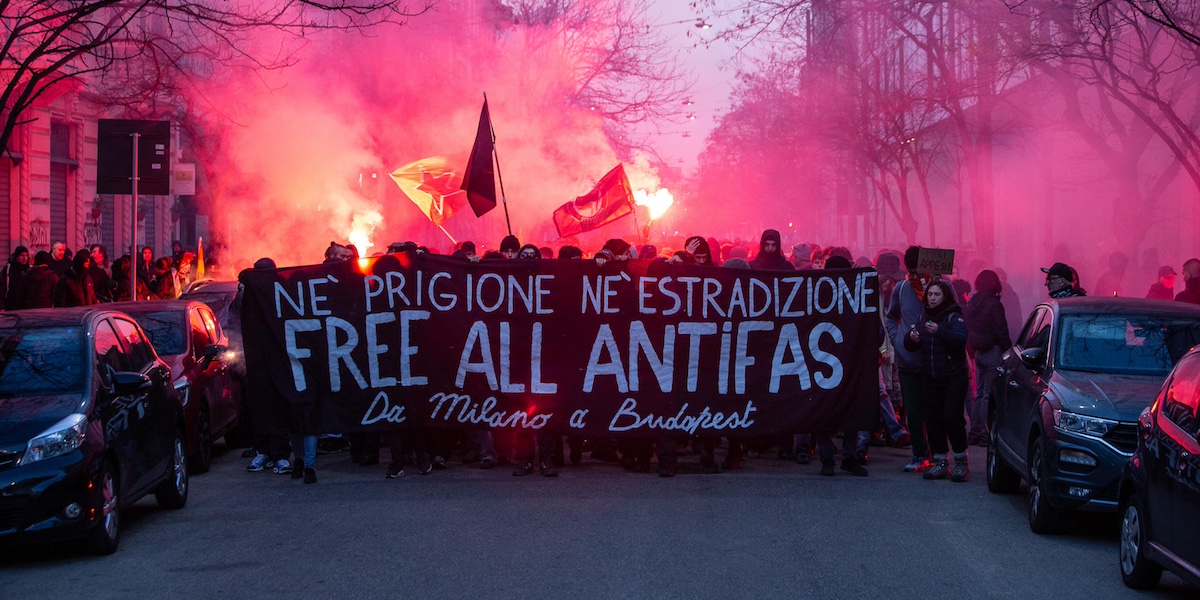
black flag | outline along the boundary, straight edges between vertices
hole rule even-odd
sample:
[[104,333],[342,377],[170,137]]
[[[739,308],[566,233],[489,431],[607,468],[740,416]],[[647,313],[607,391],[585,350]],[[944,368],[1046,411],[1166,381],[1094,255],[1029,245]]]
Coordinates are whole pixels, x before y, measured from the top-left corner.
[[480,217],[497,206],[494,165],[493,160],[494,142],[487,101],[485,97],[475,141],[467,165],[461,187],[467,194],[467,198],[476,216]]

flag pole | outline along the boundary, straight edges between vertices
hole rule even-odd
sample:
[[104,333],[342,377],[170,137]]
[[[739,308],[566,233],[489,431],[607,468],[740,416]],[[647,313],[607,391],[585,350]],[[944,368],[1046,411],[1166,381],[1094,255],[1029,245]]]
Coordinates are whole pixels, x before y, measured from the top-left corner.
[[641,230],[640,225],[637,218],[637,209],[638,207],[636,203],[631,204],[633,218],[635,225],[635,234],[640,241],[644,244],[648,241],[642,234]]
[[459,243],[455,239],[441,224],[437,224],[437,226],[442,232],[444,234],[448,237],[453,244],[457,245]]
[[[507,206],[506,194],[504,188],[502,175],[500,167],[500,162],[496,145],[496,137],[491,123],[491,119],[488,119],[489,130],[492,140],[493,156],[496,169],[496,173],[499,180],[502,202],[505,214],[508,235],[512,235],[511,223]],[[485,102],[487,98],[485,91],[483,94]]]

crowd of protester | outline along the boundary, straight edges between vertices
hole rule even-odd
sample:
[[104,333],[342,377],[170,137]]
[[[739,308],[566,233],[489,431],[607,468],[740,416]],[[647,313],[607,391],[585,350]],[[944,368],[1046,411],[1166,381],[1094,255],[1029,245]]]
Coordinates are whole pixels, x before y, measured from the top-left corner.
[[[482,251],[470,240],[455,245],[449,255],[466,261],[539,260],[592,260],[600,264],[639,259],[737,269],[810,270],[874,267],[879,276],[882,344],[879,350],[879,420],[874,430],[785,435],[772,438],[725,438],[723,461],[716,460],[723,440],[712,436],[598,439],[525,431],[463,431],[415,427],[386,434],[331,435],[323,431],[312,407],[294,406],[290,415],[272,415],[256,409],[247,413],[254,435],[249,472],[272,471],[316,483],[316,455],[349,449],[353,462],[366,466],[380,465],[380,447],[390,449],[385,477],[401,477],[407,464],[423,475],[446,468],[450,457],[485,470],[512,464],[514,477],[536,473],[553,478],[566,463],[579,464],[587,451],[594,460],[617,463],[634,472],[652,472],[652,459],[657,455],[659,476],[675,476],[680,452],[693,452],[707,471],[738,470],[744,457],[770,456],[808,466],[816,457],[822,475],[833,476],[838,470],[865,477],[872,446],[911,448],[913,458],[902,469],[930,479],[968,480],[968,447],[988,444],[987,407],[998,364],[1022,319],[1021,307],[1002,270],[973,262],[960,276],[918,273],[919,247],[878,252],[873,258],[854,255],[847,247],[797,243],[787,253],[779,231],[765,230],[752,253],[745,243],[692,235],[674,249],[611,239],[589,256],[573,242],[554,248],[522,243],[510,234],[493,250]],[[98,244],[72,255],[63,243],[54,243],[50,252],[37,252],[30,266],[28,249],[18,246],[0,273],[0,300],[5,310],[77,306],[128,299],[135,284],[138,299],[177,298],[194,276],[197,258],[176,242],[171,256],[155,257],[152,248],[143,248],[135,269],[128,254],[109,264],[106,248]],[[1200,258],[1182,264],[1183,290],[1175,294],[1176,271],[1161,265],[1146,297],[1200,304]],[[1043,270],[1047,293],[1051,299],[1086,295],[1077,270],[1061,262]],[[267,357],[246,356],[248,394],[275,394],[268,377],[256,377],[255,365]],[[1126,275],[1127,262],[1118,255],[1096,285],[1106,296]],[[325,251],[325,263],[359,258],[355,246],[333,242]],[[386,252],[434,253],[430,248],[411,241],[391,244]],[[274,261],[264,257],[253,269],[276,269]],[[840,455],[833,439],[841,435]],[[234,301],[235,318],[241,302]]]
[[[698,453],[700,465],[710,472],[739,469],[743,457],[773,456],[806,465],[818,459],[821,475],[832,476],[839,470],[857,476],[866,476],[871,446],[911,447],[913,458],[903,470],[923,474],[924,479],[966,481],[969,474],[968,447],[988,444],[986,409],[1000,356],[1012,343],[1012,325],[1020,326],[1020,306],[1002,271],[975,265],[969,276],[938,276],[916,272],[920,248],[879,252],[874,259],[854,255],[847,247],[798,243],[786,255],[779,231],[766,230],[753,253],[744,244],[697,236],[687,237],[677,249],[635,244],[612,238],[590,255],[571,242],[557,249],[523,243],[510,234],[495,249],[481,252],[473,241],[458,243],[448,254],[472,262],[511,260],[593,260],[600,264],[638,259],[742,269],[811,270],[874,267],[880,276],[883,341],[880,351],[879,385],[880,417],[875,430],[786,435],[770,439],[725,438],[723,461],[716,460],[722,440],[713,436],[601,439],[584,439],[541,432],[471,431],[414,428],[385,436],[356,434],[350,436],[322,435],[311,415],[292,415],[289,427],[276,427],[248,452],[250,471],[273,470],[316,483],[316,454],[349,449],[354,463],[366,466],[378,465],[380,443],[389,447],[392,462],[385,468],[388,479],[402,476],[407,463],[423,474],[446,468],[448,456],[483,469],[512,464],[514,477],[537,473],[554,478],[565,463],[579,464],[587,451],[594,460],[617,463],[634,472],[652,472],[652,458],[657,455],[659,476],[675,476],[680,452]],[[1058,262],[1044,271],[1048,296],[1056,298],[1085,295],[1077,270]],[[1185,289],[1176,299],[1200,303],[1200,260],[1184,263]],[[1163,267],[1149,297],[1169,298],[1174,286],[1174,269]],[[325,254],[326,262],[358,258],[354,246],[331,243]],[[437,253],[413,241],[390,244],[387,252]],[[299,465],[292,469],[285,439],[290,432]],[[275,268],[267,258],[255,268]],[[833,440],[841,434],[840,456]]]
[[155,258],[153,249],[147,246],[142,249],[135,282],[131,283],[132,261],[128,254],[110,262],[106,247],[98,243],[74,253],[62,242],[53,242],[50,251],[39,251],[31,257],[27,246],[17,246],[0,272],[0,310],[10,310],[85,306],[107,302],[128,301],[136,285],[136,300],[177,299],[193,280],[196,267],[196,252],[183,250],[182,243],[175,241],[172,255]]

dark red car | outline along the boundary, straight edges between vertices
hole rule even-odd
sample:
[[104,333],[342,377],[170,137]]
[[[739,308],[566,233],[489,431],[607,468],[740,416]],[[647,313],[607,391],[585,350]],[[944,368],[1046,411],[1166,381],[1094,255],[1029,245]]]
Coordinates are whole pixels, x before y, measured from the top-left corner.
[[173,383],[179,395],[186,421],[187,452],[190,468],[195,473],[205,473],[211,466],[213,441],[222,437],[237,426],[241,418],[241,404],[232,379],[227,337],[211,308],[200,302],[181,300],[151,301],[114,303],[107,306],[132,316],[147,334],[158,355],[170,366]]

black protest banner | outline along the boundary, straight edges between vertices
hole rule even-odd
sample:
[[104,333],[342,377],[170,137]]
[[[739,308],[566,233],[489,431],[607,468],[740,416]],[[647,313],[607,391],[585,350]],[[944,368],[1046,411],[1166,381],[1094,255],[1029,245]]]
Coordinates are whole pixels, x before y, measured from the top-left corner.
[[242,320],[249,379],[275,388],[274,397],[315,414],[321,432],[384,430],[411,425],[510,428],[601,435],[705,434],[738,436],[874,428],[878,417],[878,280],[873,269],[791,272],[753,271],[642,261],[597,266],[593,261],[504,260],[473,263],[445,257],[404,253],[325,265],[243,272]]

